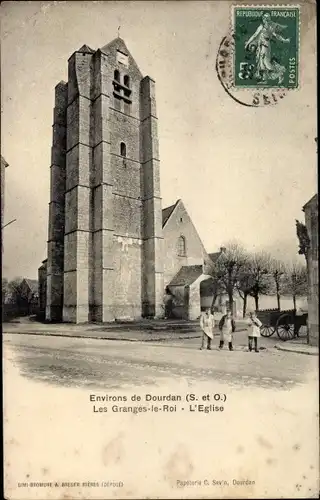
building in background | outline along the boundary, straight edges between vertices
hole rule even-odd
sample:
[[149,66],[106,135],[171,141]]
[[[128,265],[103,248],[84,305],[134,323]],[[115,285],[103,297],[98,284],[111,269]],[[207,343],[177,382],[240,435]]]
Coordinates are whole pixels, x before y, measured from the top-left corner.
[[21,316],[26,316],[39,315],[39,286],[37,280],[25,278],[18,278],[8,283],[7,280],[3,280],[2,285],[2,317],[3,321],[8,321]]
[[308,271],[308,318],[309,344],[319,346],[319,287],[318,264],[319,255],[318,254],[318,195],[316,194],[304,205],[303,209],[305,216],[305,223],[309,239],[309,247],[307,250],[306,255]]

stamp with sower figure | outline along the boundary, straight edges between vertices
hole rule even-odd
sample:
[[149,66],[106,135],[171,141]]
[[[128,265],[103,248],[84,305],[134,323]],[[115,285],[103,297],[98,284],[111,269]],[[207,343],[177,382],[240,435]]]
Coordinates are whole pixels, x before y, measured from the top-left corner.
[[235,88],[272,88],[295,89],[299,84],[299,28],[300,12],[298,6],[259,6],[233,6],[232,13],[232,29],[234,37],[234,69],[233,73],[234,79],[233,83]]
[[288,92],[299,88],[300,7],[288,5],[250,5],[233,5],[231,13],[231,23],[228,31],[221,41],[216,58],[216,70],[217,76],[225,92],[238,104],[248,107],[267,107],[280,103]]

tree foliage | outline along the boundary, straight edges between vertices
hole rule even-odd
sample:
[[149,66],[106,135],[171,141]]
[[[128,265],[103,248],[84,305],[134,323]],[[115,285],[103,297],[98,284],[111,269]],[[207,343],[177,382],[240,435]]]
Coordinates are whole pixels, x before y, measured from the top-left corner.
[[298,253],[305,256],[307,262],[309,247],[310,249],[310,240],[306,226],[302,223],[300,221],[296,220],[296,232],[299,242],[299,249]]
[[243,309],[243,317],[246,313],[246,309],[247,297],[250,296],[254,297],[256,310],[259,310],[259,298],[261,294],[268,294],[271,290],[271,282],[270,275],[272,258],[267,252],[259,252],[247,255],[246,263],[241,270],[237,285],[237,289],[241,298],[244,300]]

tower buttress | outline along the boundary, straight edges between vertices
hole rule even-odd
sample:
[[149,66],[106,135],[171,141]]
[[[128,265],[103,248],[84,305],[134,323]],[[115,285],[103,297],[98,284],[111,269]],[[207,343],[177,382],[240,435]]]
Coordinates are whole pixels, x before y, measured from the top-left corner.
[[91,68],[92,52],[75,52],[69,60],[68,73],[67,138],[66,169],[65,218],[64,251],[64,286],[63,321],[80,323],[89,321],[89,251],[91,235],[90,230],[90,203],[91,199],[90,184],[90,167],[92,160],[92,150],[90,140],[91,110]]
[[46,298],[46,310],[45,315],[47,321],[61,321],[62,317],[63,285],[64,257],[65,198],[66,168],[66,120],[67,98],[68,84],[64,82],[60,82],[55,89],[55,101],[53,125],[53,137],[51,153],[50,198],[49,208],[48,247],[47,275]]
[[99,50],[95,54],[93,60],[93,76],[92,97],[93,101],[92,114],[92,132],[93,166],[91,181],[92,191],[92,219],[91,276],[90,303],[90,320],[99,322],[114,321],[113,300],[114,280],[113,243],[114,232],[113,225],[113,173],[110,154],[110,79],[107,56]]
[[159,317],[162,313],[163,291],[163,243],[162,220],[162,213],[160,189],[160,169],[158,135],[158,127],[156,111],[155,88],[155,82],[149,77],[145,77],[141,82],[141,162],[143,174],[143,216],[144,220],[143,233],[143,280],[144,284],[143,305],[143,315]]

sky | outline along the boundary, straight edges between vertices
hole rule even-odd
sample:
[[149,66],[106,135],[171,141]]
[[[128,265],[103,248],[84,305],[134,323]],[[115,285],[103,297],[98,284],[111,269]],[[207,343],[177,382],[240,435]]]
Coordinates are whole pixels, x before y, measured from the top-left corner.
[[48,215],[54,88],[59,81],[67,79],[67,59],[85,43],[95,50],[117,37],[119,25],[120,34],[144,75],[150,75],[156,82],[156,89],[161,169],[161,191],[163,208],[174,203],[178,198],[182,199],[207,251],[214,252],[230,240],[239,240],[250,252],[263,249],[285,260],[298,259],[295,219],[303,220],[302,206],[316,193],[317,152],[316,147],[316,74],[315,1],[302,2],[300,34],[300,89],[289,92],[278,105],[266,108],[247,108],[235,102],[222,88],[215,71],[216,56],[221,39],[229,32],[231,2],[214,0],[207,2],[196,1],[142,2],[1,2],[1,110],[2,114],[1,153],[9,164],[6,175],[4,224],[13,219],[18,220],[4,229],[3,276],[11,279],[17,276],[37,278],[37,270],[47,255]]

